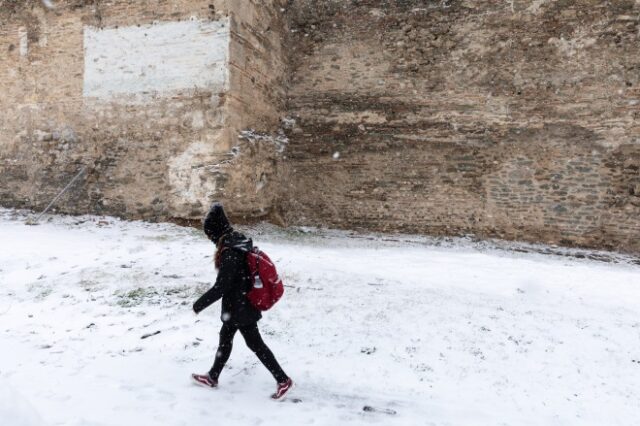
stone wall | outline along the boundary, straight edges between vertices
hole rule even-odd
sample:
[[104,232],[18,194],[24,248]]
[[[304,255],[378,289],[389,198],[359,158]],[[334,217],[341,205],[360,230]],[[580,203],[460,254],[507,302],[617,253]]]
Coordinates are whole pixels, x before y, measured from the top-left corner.
[[341,228],[453,235],[467,234],[640,252],[640,0],[172,0],[57,0],[55,10],[47,10],[39,0],[0,0],[0,154],[0,205],[41,209],[85,166],[86,173],[58,204],[58,212],[99,213],[156,220],[199,218],[213,199],[225,201],[234,220],[267,219],[290,225],[321,225]]
[[633,0],[515,0],[511,1],[453,0],[372,0],[328,1],[294,0],[291,9],[291,75],[289,115],[298,123],[289,133],[290,143],[283,173],[282,211],[287,223],[451,235],[470,234],[481,236],[640,251],[640,28],[640,2]]
[[[241,154],[237,161],[227,168],[230,178],[223,195],[229,211],[239,219],[251,220],[262,219],[273,219],[273,199],[277,195],[278,175],[278,165],[285,142],[283,137],[278,136],[282,117],[286,116],[285,81],[289,70],[284,42],[287,29],[286,0],[229,0],[228,6],[232,20],[232,34],[230,48],[230,89],[228,100],[230,111],[227,126],[233,130],[233,139]],[[244,137],[238,136],[247,131]]]
[[[58,203],[58,211],[75,213],[92,212],[147,219],[199,218],[212,199],[228,201],[239,215],[265,215],[269,198],[256,196],[256,188],[264,188],[266,176],[272,173],[276,147],[271,143],[251,144],[238,139],[239,131],[249,126],[265,132],[278,126],[283,94],[271,88],[261,68],[280,62],[277,37],[260,35],[270,25],[278,32],[285,20],[274,11],[263,17],[262,9],[280,11],[278,0],[264,2],[221,0],[138,1],[132,0],[92,1],[67,0],[55,2],[55,10],[46,10],[39,1],[4,1],[0,10],[0,47],[6,51],[0,58],[0,177],[0,205],[42,208],[86,165],[86,175]],[[249,109],[242,105],[250,98],[260,101],[259,108]],[[284,69],[281,65],[268,77],[275,80]],[[232,75],[229,69],[242,70],[242,78]],[[255,82],[259,89],[251,88],[245,81]]]

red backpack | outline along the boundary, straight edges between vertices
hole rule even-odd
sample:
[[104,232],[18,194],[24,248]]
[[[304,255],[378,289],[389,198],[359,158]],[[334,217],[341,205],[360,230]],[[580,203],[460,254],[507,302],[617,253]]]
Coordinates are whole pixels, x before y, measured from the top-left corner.
[[247,294],[248,299],[255,308],[261,311],[265,311],[271,308],[282,296],[284,292],[284,287],[282,281],[279,277],[274,264],[267,255],[256,247],[247,253],[247,260],[252,281],[253,287]]

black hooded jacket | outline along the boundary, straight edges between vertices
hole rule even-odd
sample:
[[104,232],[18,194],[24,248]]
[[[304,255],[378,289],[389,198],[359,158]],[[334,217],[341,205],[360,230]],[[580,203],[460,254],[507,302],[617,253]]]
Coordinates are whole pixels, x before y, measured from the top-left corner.
[[232,231],[222,237],[219,250],[221,249],[219,269],[215,285],[204,294],[194,303],[193,308],[197,314],[218,300],[222,297],[222,311],[221,318],[223,322],[228,322],[238,327],[254,324],[261,318],[261,312],[252,306],[246,296],[252,287],[249,269],[246,259],[247,252],[251,250],[253,246],[251,239],[236,231]]

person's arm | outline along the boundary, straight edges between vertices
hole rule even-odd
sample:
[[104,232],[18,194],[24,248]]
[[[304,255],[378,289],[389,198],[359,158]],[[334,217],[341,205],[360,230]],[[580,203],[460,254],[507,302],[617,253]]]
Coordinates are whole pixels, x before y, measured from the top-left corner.
[[214,286],[204,294],[194,303],[193,308],[196,314],[207,308],[218,300],[232,288],[238,282],[242,279],[243,262],[246,262],[244,253],[231,249],[225,249],[221,255],[220,268]]

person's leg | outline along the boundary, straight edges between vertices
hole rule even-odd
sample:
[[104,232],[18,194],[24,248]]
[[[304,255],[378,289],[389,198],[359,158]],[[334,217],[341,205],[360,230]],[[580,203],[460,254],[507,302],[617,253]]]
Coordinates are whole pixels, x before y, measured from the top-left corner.
[[272,352],[266,345],[262,339],[256,323],[249,326],[241,327],[240,331],[244,338],[246,343],[250,350],[252,350],[265,367],[270,371],[277,383],[284,383],[289,379],[285,372],[283,371]]
[[232,350],[233,340],[235,334],[238,329],[234,326],[227,323],[223,323],[220,333],[219,345],[216,353],[216,357],[213,365],[209,373],[210,377],[217,380],[221,372],[229,358]]

